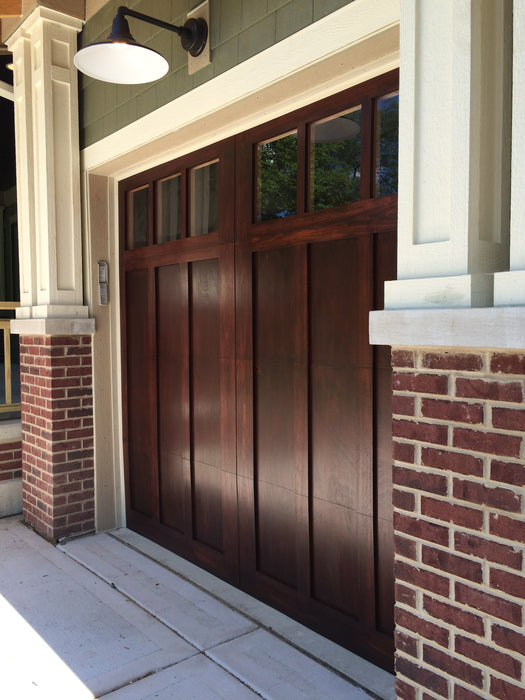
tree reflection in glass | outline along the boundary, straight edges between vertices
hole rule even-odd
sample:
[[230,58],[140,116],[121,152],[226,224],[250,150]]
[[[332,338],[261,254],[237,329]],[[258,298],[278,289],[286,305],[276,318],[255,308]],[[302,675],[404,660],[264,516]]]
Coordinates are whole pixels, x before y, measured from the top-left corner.
[[297,133],[294,132],[257,144],[257,200],[256,221],[261,222],[273,219],[286,217],[297,213]]
[[361,108],[357,107],[352,110],[312,124],[311,129],[310,188],[310,209],[318,210],[341,205],[360,199],[361,122]]

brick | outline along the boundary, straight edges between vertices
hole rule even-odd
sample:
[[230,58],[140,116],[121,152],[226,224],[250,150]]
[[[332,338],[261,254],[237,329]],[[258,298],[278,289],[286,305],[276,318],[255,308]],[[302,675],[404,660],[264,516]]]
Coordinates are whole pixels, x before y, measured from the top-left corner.
[[491,697],[500,700],[525,700],[525,688],[520,684],[519,686],[496,677],[491,677],[490,682],[490,689]]
[[46,343],[50,346],[64,346],[62,347],[71,346],[77,346],[81,344],[81,336],[43,336],[50,342]]
[[455,396],[463,398],[472,398],[505,402],[521,403],[523,398],[523,391],[522,384],[518,382],[492,381],[480,379],[468,379],[457,377],[455,387]]
[[392,350],[392,366],[402,368],[413,368],[415,365],[415,359],[413,351],[399,350]]
[[449,631],[445,628],[438,625],[418,615],[397,607],[395,610],[395,621],[397,628],[404,628],[414,633],[418,636],[431,641],[442,647],[447,648],[449,643]]
[[480,563],[468,559],[468,558],[455,555],[447,551],[438,549],[434,547],[424,546],[422,549],[422,563],[450,574],[462,578],[467,579],[475,583],[481,583],[483,579],[482,568]]
[[393,472],[393,481],[397,485],[440,495],[447,495],[447,479],[444,475],[410,469],[402,467],[394,467]]
[[415,682],[416,686],[422,686],[444,697],[448,697],[448,682],[443,676],[431,670],[402,657],[396,658],[396,672]]
[[513,512],[521,512],[521,498],[514,492],[508,489],[488,486],[480,483],[466,480],[454,479],[453,486],[453,494],[455,498],[476,504]]
[[412,517],[398,513],[394,513],[394,527],[396,531],[416,538],[445,546],[448,546],[449,534],[448,527],[441,525],[430,523],[424,519]]
[[425,594],[423,601],[423,608],[429,615],[446,623],[467,632],[481,636],[484,634],[484,625],[482,617],[458,607],[450,602],[445,602],[439,601]]
[[453,690],[453,700],[480,700],[480,695],[476,692],[474,692],[456,683],[455,682]]
[[458,582],[455,585],[455,599],[457,603],[462,603],[470,607],[492,616],[498,619],[506,621],[516,625],[522,625],[522,615],[521,606],[504,598],[489,594],[484,590],[474,588],[462,583]]
[[492,460],[491,465],[491,479],[495,481],[501,482],[521,487],[525,485],[525,464],[514,463],[497,460]]
[[402,652],[410,656],[417,657],[417,639],[411,635],[408,634],[404,631],[396,630],[394,635],[395,639],[395,647],[397,651]]
[[455,427],[453,430],[453,446],[478,452],[502,456],[506,456],[515,458],[520,456],[521,442],[521,437],[497,433],[487,432]]
[[410,396],[394,395],[392,398],[392,413],[401,415],[414,416],[415,412],[415,398]]
[[407,562],[395,561],[395,575],[398,579],[408,582],[417,587],[435,593],[444,597],[449,595],[449,582],[448,578],[427,570],[410,565]]
[[407,492],[402,491],[398,489],[394,489],[392,497],[392,503],[395,508],[412,512],[415,510],[415,498],[414,494]]
[[409,443],[401,443],[393,440],[393,447],[392,456],[395,461],[405,462],[413,464],[415,460],[415,446]]
[[396,693],[396,697],[399,700],[416,700],[417,694],[416,687],[399,678],[396,678],[395,685]]
[[399,437],[416,441],[433,443],[437,444],[446,445],[448,440],[448,429],[446,425],[438,425],[430,423],[424,423],[406,420],[394,419],[392,425],[392,429],[393,437]]
[[499,373],[525,375],[525,354],[494,353],[491,358],[490,367],[492,372]]
[[403,584],[399,582],[395,582],[395,601],[400,604],[403,604],[412,608],[416,608],[417,600],[417,595],[416,591],[412,588],[408,587]]
[[507,595],[523,599],[525,594],[525,576],[491,567],[490,574],[490,585],[494,588],[502,591]]
[[521,519],[514,519],[510,517],[498,514],[491,514],[490,519],[490,534],[498,536],[512,541],[516,541],[522,544],[525,542],[525,522]]
[[492,627],[492,640],[495,644],[508,650],[520,654],[525,657],[525,630],[517,631],[508,628],[501,625],[493,624]]
[[77,503],[89,501],[92,504],[94,497],[94,490],[83,489],[82,491],[72,493],[68,495],[67,502],[70,503]]
[[493,427],[513,431],[525,431],[525,409],[512,409],[500,407],[493,407],[492,412],[492,419]]
[[427,644],[423,646],[423,660],[429,664],[446,673],[470,684],[478,688],[482,688],[483,684],[483,673],[481,669],[477,668],[466,662],[455,657],[449,651],[445,652]]
[[94,525],[94,518],[95,516],[93,506],[94,505],[92,502],[90,510],[84,510],[81,512],[75,512],[68,515],[68,523],[71,524],[76,523],[85,522],[89,528],[89,529],[93,529]]
[[394,534],[394,550],[396,555],[415,560],[417,551],[416,542],[401,536],[398,534]]
[[483,407],[479,404],[469,403],[458,401],[441,400],[424,398],[422,401],[421,413],[424,418],[432,418],[442,420],[471,424],[482,424],[484,419],[484,412]]
[[484,537],[479,537],[466,533],[456,532],[454,536],[454,547],[457,552],[474,556],[518,570],[522,569],[523,557],[522,550],[493,541],[489,540]]
[[448,376],[444,375],[438,375],[423,373],[419,374],[405,373],[394,373],[392,380],[392,387],[394,391],[402,391],[415,393],[432,394],[437,394],[448,395]]
[[430,448],[422,448],[421,459],[423,465],[429,467],[438,468],[463,474],[483,477],[483,459],[466,454],[461,453]]
[[441,500],[434,499],[426,496],[422,496],[421,501],[421,511],[422,515],[439,520],[452,523],[472,529],[480,530],[483,524],[483,512],[479,510]]
[[423,359],[422,363],[425,368],[432,369],[463,371],[480,371],[483,366],[483,359],[480,355],[463,353],[444,353],[425,353]]
[[456,652],[467,657],[471,660],[477,662],[508,676],[515,679],[521,679],[521,663],[507,654],[498,651],[491,647],[479,643],[469,638],[460,636],[456,636],[455,643]]

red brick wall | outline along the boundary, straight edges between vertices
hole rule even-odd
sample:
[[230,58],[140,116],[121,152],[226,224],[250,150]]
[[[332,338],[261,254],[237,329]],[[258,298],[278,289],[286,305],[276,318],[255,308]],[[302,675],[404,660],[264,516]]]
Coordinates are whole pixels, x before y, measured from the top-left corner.
[[94,485],[92,383],[92,348],[90,336],[20,336],[23,466],[23,507],[25,520],[45,537],[55,540],[66,535],[88,532],[94,530]]
[[22,448],[21,439],[0,443],[0,481],[6,481],[22,478]]
[[490,352],[457,352],[393,349],[394,518],[396,563],[396,681],[398,698],[496,698],[525,699],[525,434],[525,355]]

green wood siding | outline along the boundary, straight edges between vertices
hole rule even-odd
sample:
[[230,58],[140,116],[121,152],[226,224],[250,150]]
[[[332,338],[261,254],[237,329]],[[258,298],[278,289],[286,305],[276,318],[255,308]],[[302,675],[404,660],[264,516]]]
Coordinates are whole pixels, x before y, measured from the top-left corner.
[[[133,86],[121,86],[98,81],[79,73],[80,95],[80,126],[81,148],[86,147],[224,72],[332,12],[348,4],[352,0],[210,0],[210,36],[211,64],[192,75],[188,75],[186,53],[180,48],[180,41],[175,34],[130,18],[130,28],[136,40],[156,50],[166,57],[170,65],[169,74],[155,83]],[[184,24],[187,13],[200,4],[200,0],[129,0],[128,7],[178,25]],[[105,39],[111,31],[111,23],[122,0],[111,0],[86,23],[79,39],[79,47]]]

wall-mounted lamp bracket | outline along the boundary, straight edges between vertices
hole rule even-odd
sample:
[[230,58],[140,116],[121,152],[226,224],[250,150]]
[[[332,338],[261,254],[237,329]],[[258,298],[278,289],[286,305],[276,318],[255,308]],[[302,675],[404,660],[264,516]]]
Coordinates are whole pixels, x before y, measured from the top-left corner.
[[77,68],[88,76],[104,81],[123,84],[138,84],[157,80],[167,73],[169,66],[166,60],[157,52],[136,42],[131,33],[126,16],[131,17],[173,32],[180,37],[182,46],[191,56],[196,57],[202,53],[206,45],[208,37],[208,23],[202,18],[189,18],[182,27],[171,24],[120,5],[113,21],[111,33],[105,41],[89,45],[78,51],[74,58],[74,62]]

